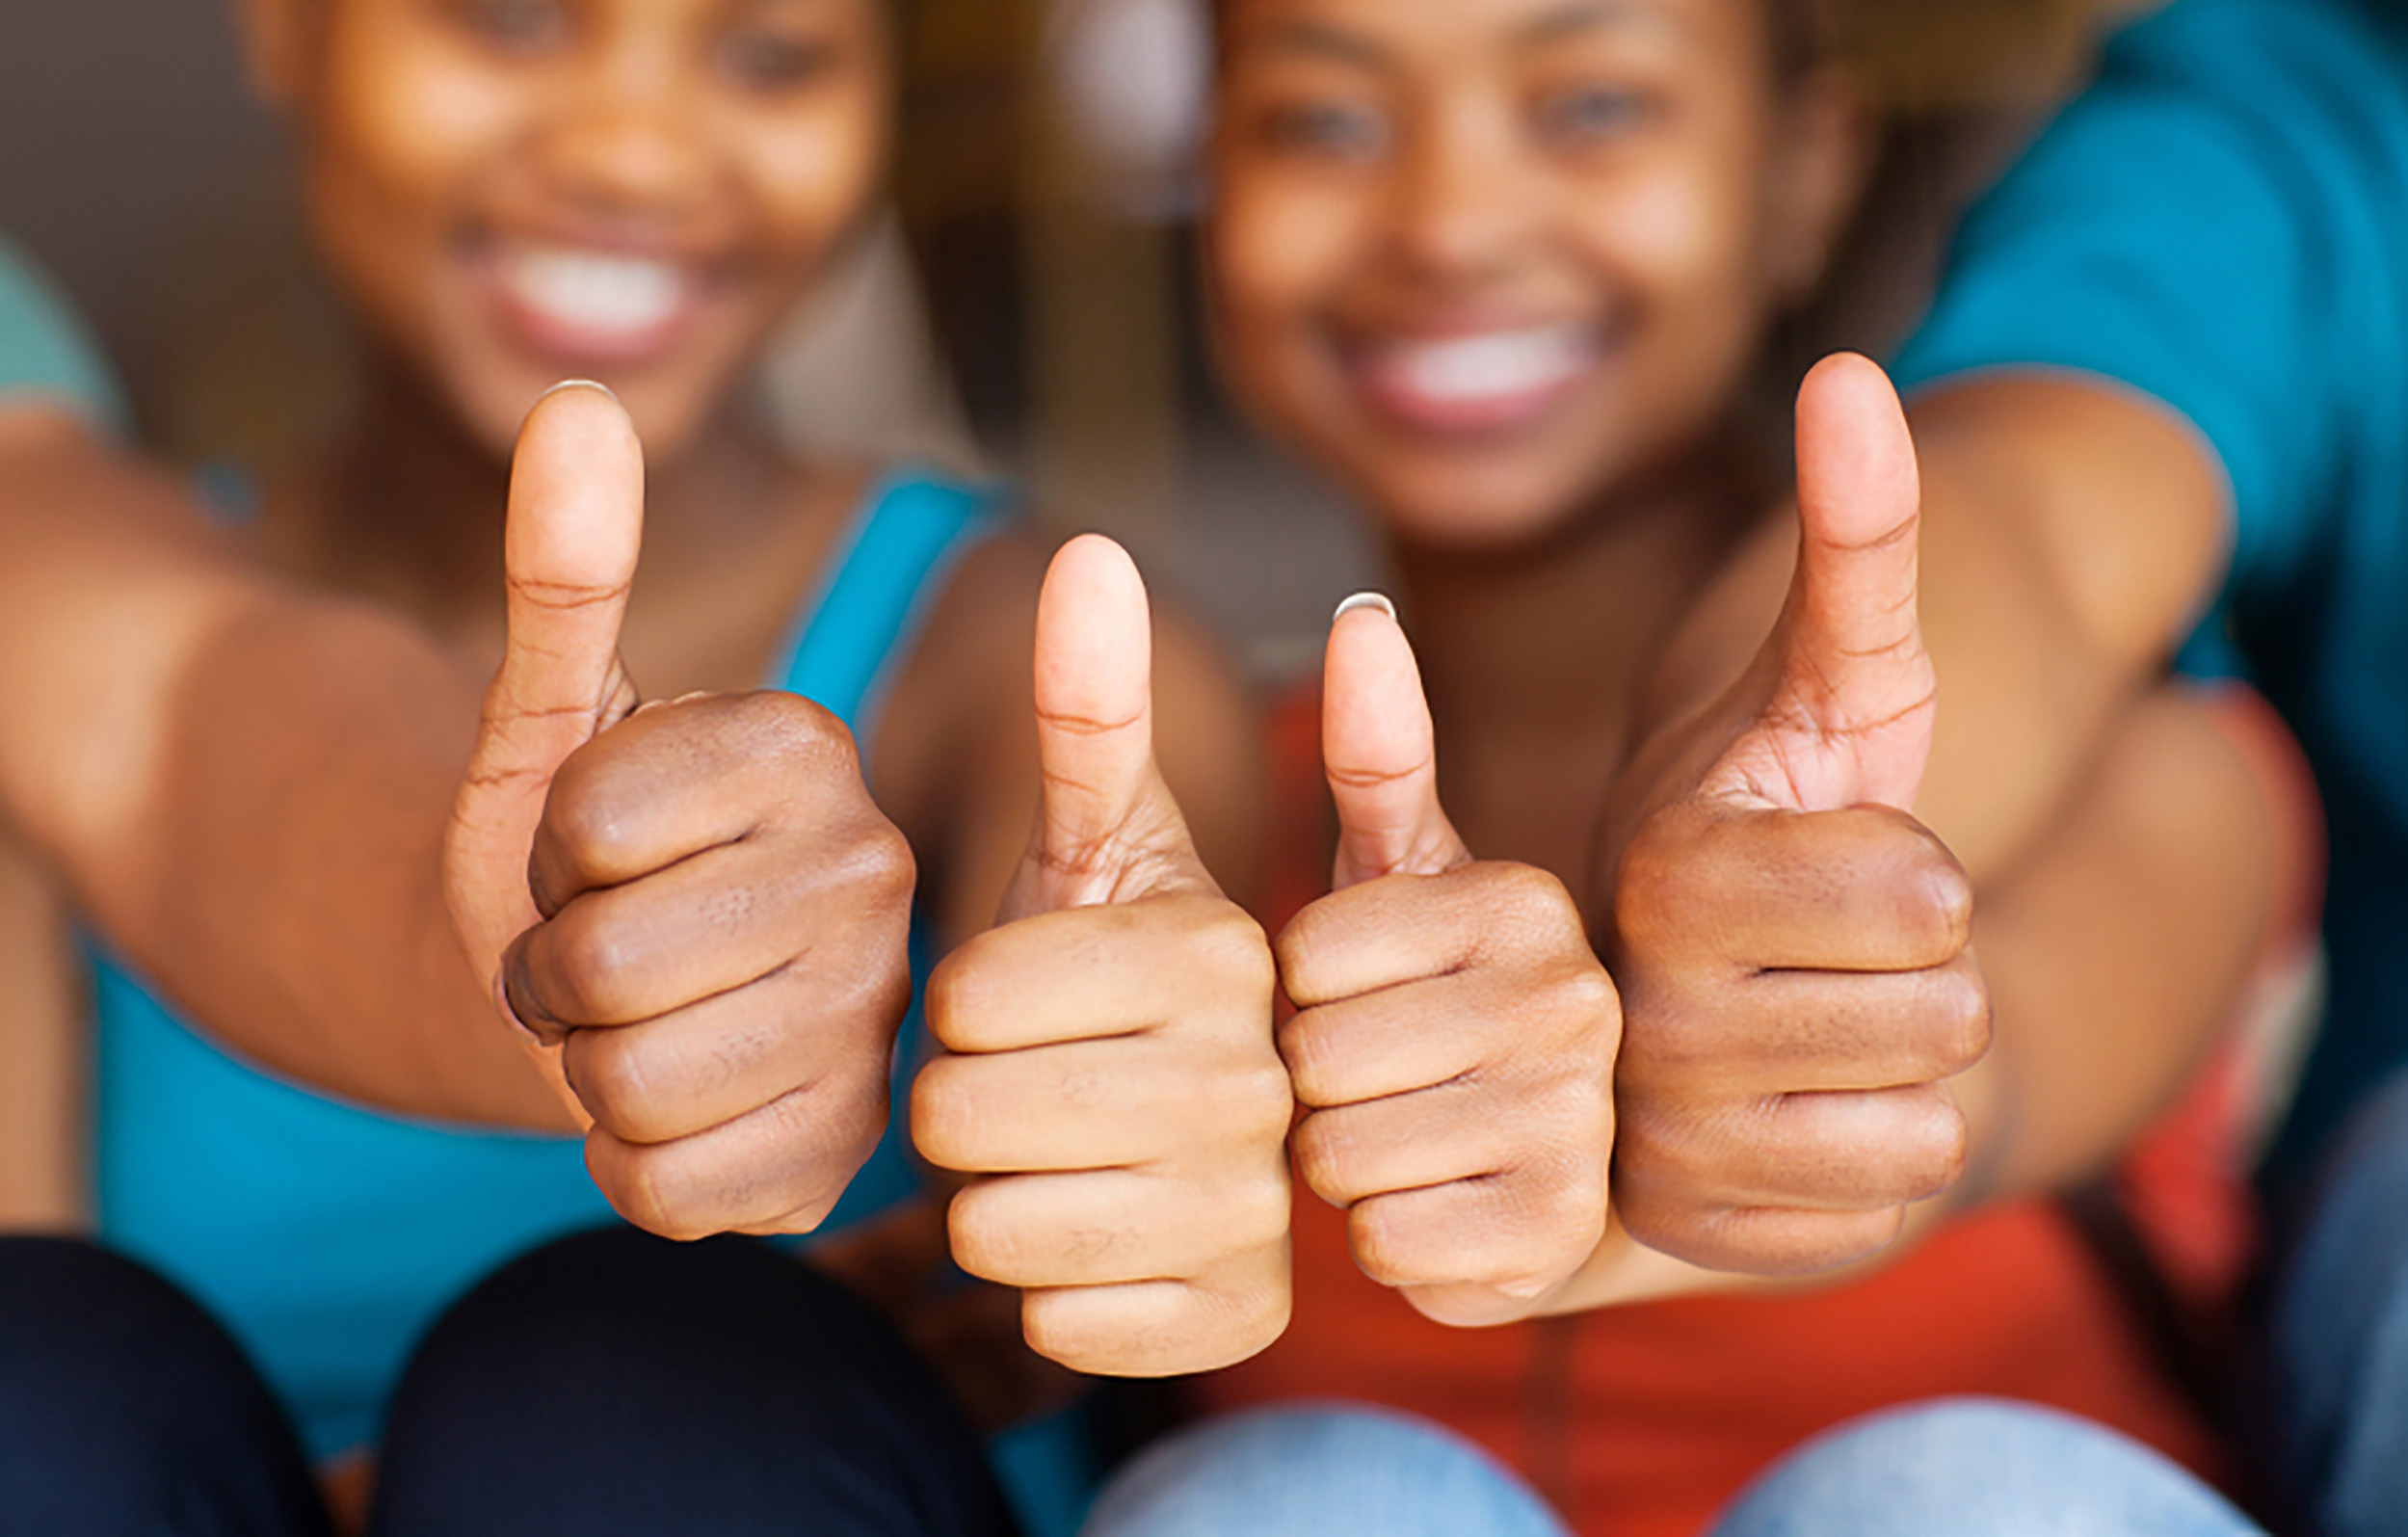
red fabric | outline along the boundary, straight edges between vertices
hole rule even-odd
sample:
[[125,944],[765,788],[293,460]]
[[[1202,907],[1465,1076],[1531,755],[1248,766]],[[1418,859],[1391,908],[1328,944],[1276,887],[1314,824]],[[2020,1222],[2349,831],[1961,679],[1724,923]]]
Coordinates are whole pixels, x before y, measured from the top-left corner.
[[[1207,1398],[1220,1408],[1301,1398],[1351,1398],[1398,1406],[1456,1428],[1529,1476],[1584,1537],[1688,1537],[1772,1461],[1815,1434],[1878,1408],[1945,1395],[1987,1393],[2054,1406],[2118,1428],[2211,1477],[2218,1457],[2210,1436],[2157,1371],[2124,1307],[2067,1221],[2048,1203],[2002,1204],[1957,1222],[1884,1271],[1844,1286],[1795,1295],[1671,1301],[1485,1332],[1451,1331],[1430,1323],[1353,1265],[1342,1215],[1301,1190],[1296,1222],[1296,1322],[1270,1352],[1206,1382]],[[2130,1167],[2126,1182],[2140,1227],[2164,1256],[2185,1299],[2200,1304],[2230,1296],[2255,1237],[2232,1143],[2233,1070],[2215,1071]],[[1290,914],[1325,889],[1329,811],[1318,770],[1317,701],[1304,698],[1277,717],[1288,855],[1311,852],[1319,867],[1286,871],[1280,913]],[[2241,703],[2229,712],[2235,733],[2284,795],[2314,804],[2280,724]],[[2286,898],[2304,934],[2314,931],[2314,815],[2302,811]]]

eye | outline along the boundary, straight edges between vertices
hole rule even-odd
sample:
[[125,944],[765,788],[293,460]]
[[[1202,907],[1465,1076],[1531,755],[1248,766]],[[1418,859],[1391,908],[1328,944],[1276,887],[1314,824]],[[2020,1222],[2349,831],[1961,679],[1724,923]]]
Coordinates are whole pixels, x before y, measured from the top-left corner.
[[1610,142],[1645,125],[1655,114],[1655,100],[1645,93],[1623,87],[1582,86],[1552,93],[1539,101],[1534,119],[1541,137],[1550,145],[1575,148]]
[[463,26],[481,40],[500,51],[520,54],[542,52],[568,40],[573,19],[560,0],[460,0],[454,11]]
[[762,25],[743,25],[724,34],[715,50],[718,66],[741,87],[764,93],[776,93],[799,89],[831,70],[838,56],[839,46],[827,39]]
[[1358,103],[1325,102],[1295,103],[1269,110],[1262,119],[1262,137],[1278,151],[1344,162],[1361,162],[1374,159],[1387,150],[1391,134],[1384,113]]

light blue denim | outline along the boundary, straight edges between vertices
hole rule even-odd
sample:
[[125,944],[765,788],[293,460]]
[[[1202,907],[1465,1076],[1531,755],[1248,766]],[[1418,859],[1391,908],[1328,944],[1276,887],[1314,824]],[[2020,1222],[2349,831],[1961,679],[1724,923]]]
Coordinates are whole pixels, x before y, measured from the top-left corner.
[[[1924,1405],[1862,1420],[1802,1448],[1759,1480],[1713,1528],[1712,1537],[2264,1537],[2261,1530],[2180,1469],[2114,1433],[2052,1412],[1983,1399]],[[1567,1529],[1531,1489],[1478,1449],[1431,1424],[1389,1412],[1330,1404],[1263,1411],[1214,1421],[1156,1446],[1107,1487],[1082,1537],[1562,1537]]]
[[2408,1078],[2398,1078],[2358,1112],[2338,1143],[2299,1237],[2290,1250],[2273,1318],[2286,1462],[2298,1501],[2325,1537],[2388,1537],[2408,1530]]
[[2260,1537],[2262,1530],[2185,1471],[2113,1431],[2058,1412],[1997,1400],[1961,1398],[1870,1416],[1809,1444],[1759,1479],[1716,1524],[1711,1537]]
[[1395,1412],[1330,1403],[1257,1411],[1211,1420],[1151,1447],[1106,1486],[1081,1537],[1566,1537],[1566,1528],[1532,1490],[1474,1445],[1430,1423]]

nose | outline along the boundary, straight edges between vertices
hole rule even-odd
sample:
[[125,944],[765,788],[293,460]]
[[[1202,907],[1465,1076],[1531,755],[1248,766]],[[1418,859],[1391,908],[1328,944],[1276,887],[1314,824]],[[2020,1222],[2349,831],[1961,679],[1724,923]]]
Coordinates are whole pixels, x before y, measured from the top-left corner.
[[702,91],[688,76],[672,42],[639,34],[617,39],[592,56],[570,85],[548,136],[546,160],[570,196],[605,211],[652,214],[676,212],[694,206],[709,195],[713,168]]
[[1459,280],[1488,275],[1510,262],[1532,232],[1541,199],[1530,182],[1526,158],[1510,115],[1483,101],[1460,101],[1431,114],[1408,139],[1396,167],[1391,216],[1392,240],[1397,252],[1416,275],[1431,280]]

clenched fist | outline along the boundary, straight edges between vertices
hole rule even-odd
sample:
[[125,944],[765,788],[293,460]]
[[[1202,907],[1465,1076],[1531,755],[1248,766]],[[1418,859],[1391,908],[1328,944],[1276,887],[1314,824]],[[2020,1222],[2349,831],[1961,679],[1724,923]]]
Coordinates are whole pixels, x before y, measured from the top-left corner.
[[550,394],[528,418],[514,465],[508,536],[509,638],[447,841],[446,892],[465,949],[587,1130],[587,1166],[613,1206],[636,1225],[679,1239],[725,1232],[805,1232],[818,1226],[872,1151],[886,1124],[892,1041],[911,995],[908,940],[914,867],[906,842],[870,801],[848,731],[822,708],[790,695],[700,697],[640,709],[617,646],[641,539],[643,469],[631,424],[604,391],[574,387]]
[[1274,1341],[1289,1316],[1288,1081],[1272,1038],[1273,963],[1264,935],[1207,874],[1153,758],[1150,611],[1141,579],[1118,545],[1090,536],[1057,556],[1041,599],[1034,668],[1044,787],[1035,831],[995,929],[957,950],[931,980],[927,1020],[947,1054],[928,1064],[913,1086],[913,1130],[931,1163],[976,1178],[954,1198],[949,1222],[956,1259],[968,1273],[1023,1290],[1022,1328],[1035,1350],[1084,1372],[1150,1377],[1204,1370],[1241,1361]]
[[1294,1133],[1296,1165],[1314,1193],[1348,1209],[1350,1239],[1361,1267],[1437,1321],[1467,1327],[1528,1317],[1586,1263],[1606,1233],[1608,1165],[1614,1131],[1612,1078],[1621,1020],[1617,993],[1591,948],[1572,896],[1553,875],[1526,865],[1476,862],[1438,800],[1433,728],[1415,659],[1404,633],[1384,604],[1342,611],[1332,631],[1325,664],[1323,755],[1342,831],[1333,894],[1299,914],[1277,943],[1283,984],[1299,1011],[1283,1028],[1281,1045],[1306,1115]]

